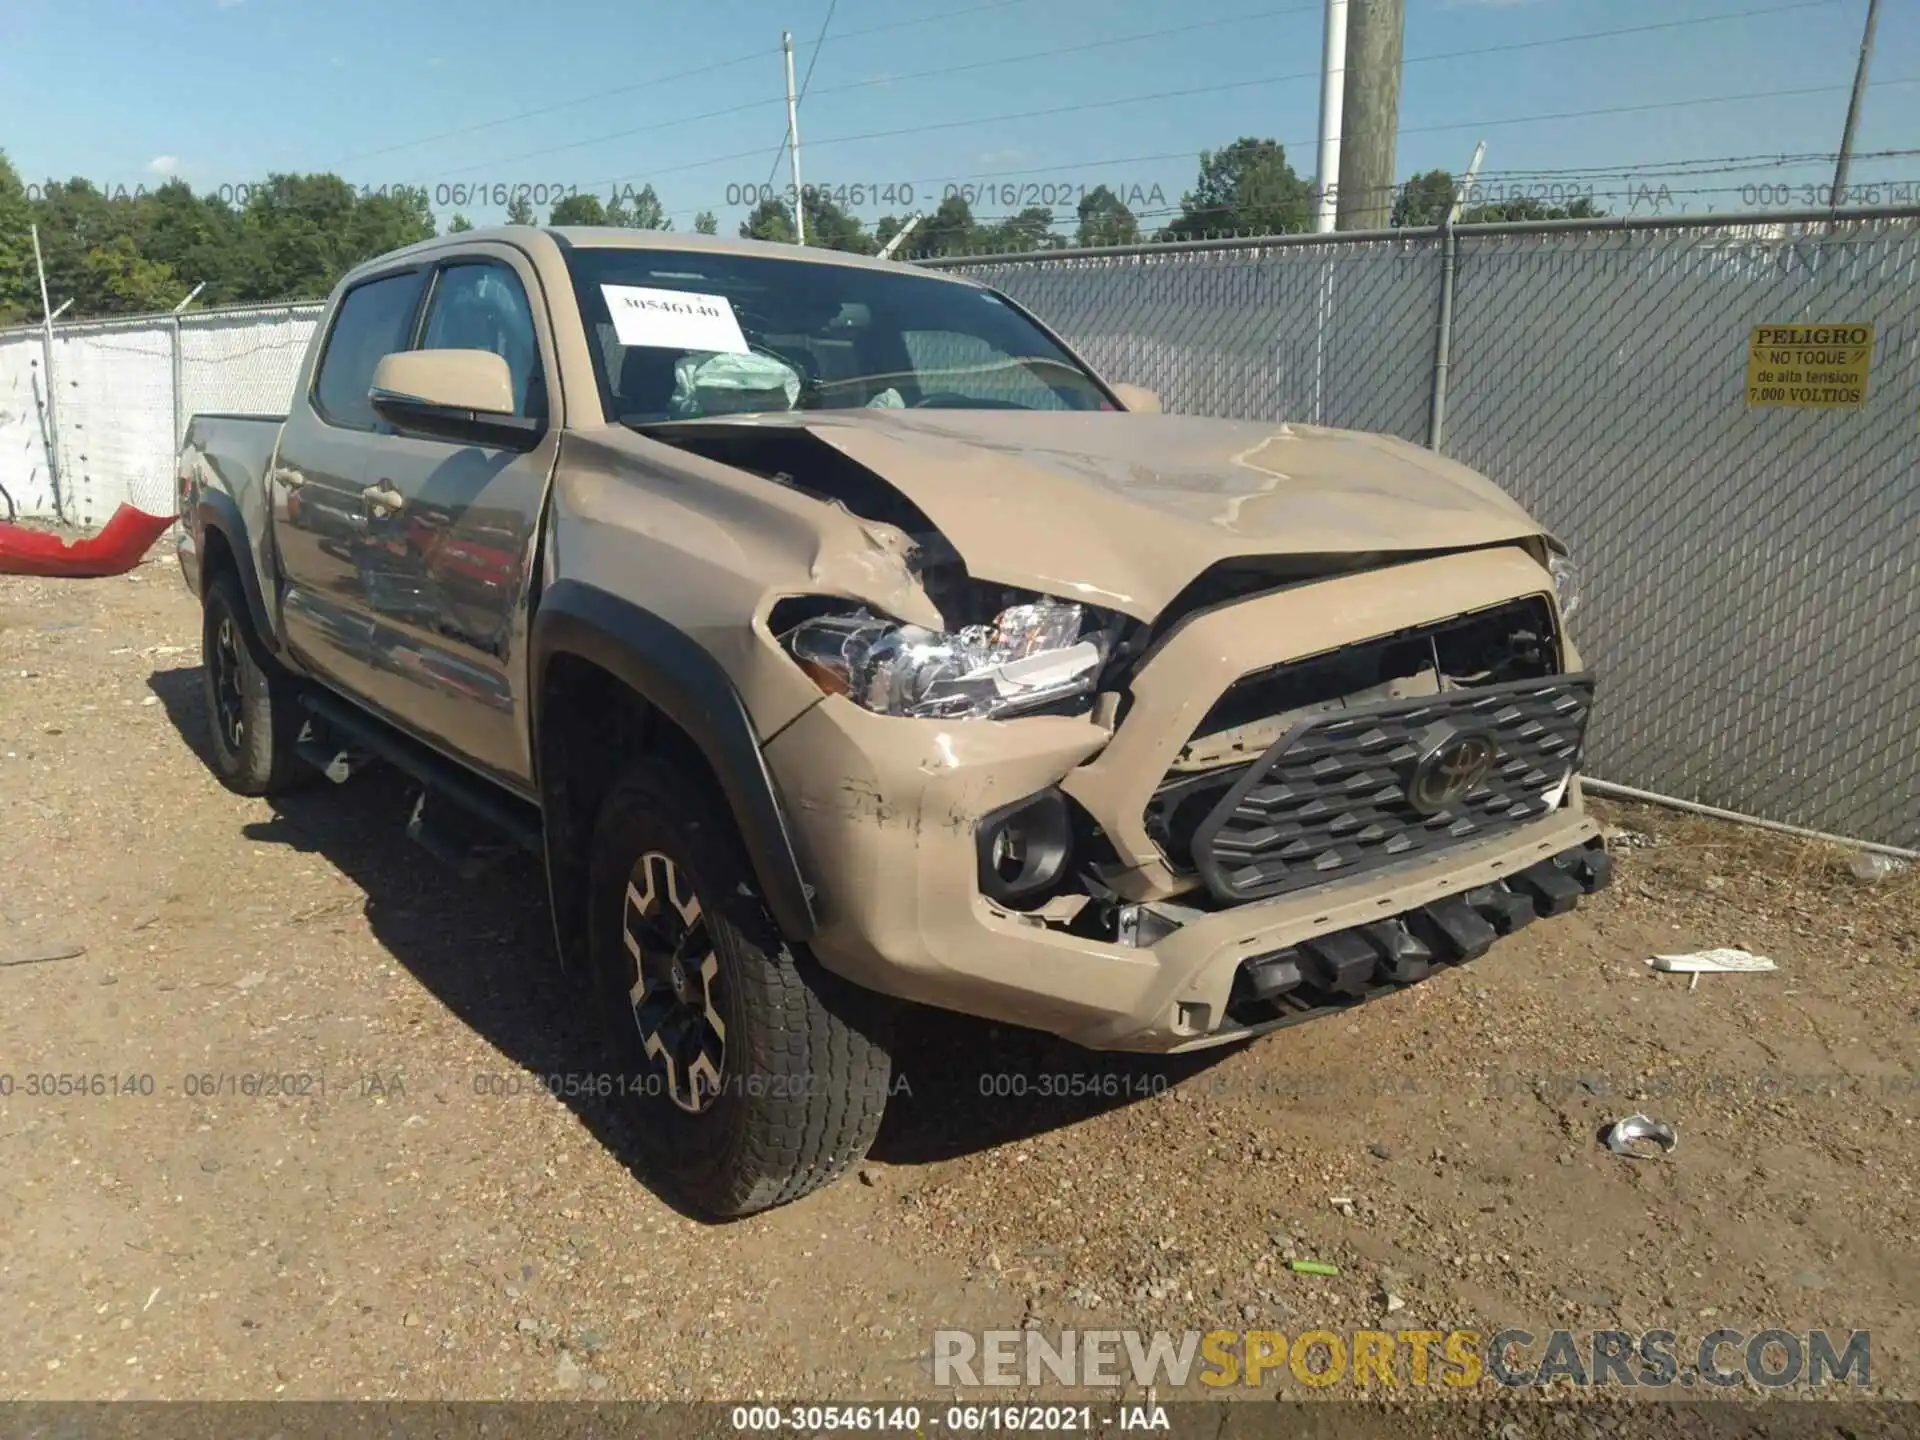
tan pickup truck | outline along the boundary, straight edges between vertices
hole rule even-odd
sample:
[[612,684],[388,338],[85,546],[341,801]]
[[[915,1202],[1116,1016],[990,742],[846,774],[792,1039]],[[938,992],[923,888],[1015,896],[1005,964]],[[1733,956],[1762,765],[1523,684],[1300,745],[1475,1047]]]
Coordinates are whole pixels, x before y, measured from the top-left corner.
[[1151,393],[1104,380],[1018,304],[971,281],[838,253],[649,232],[515,227],[439,238],[361,266],[334,293],[283,418],[194,416],[180,461],[186,579],[204,600],[207,702],[219,778],[248,795],[371,769],[418,785],[414,836],[471,870],[507,836],[543,860],[561,960],[586,978],[658,1177],[704,1213],[738,1215],[801,1196],[863,1156],[890,1090],[890,1022],[906,1000],[1048,1031],[1093,1048],[1167,1052],[1234,1041],[1392,992],[1607,883],[1610,871],[1577,781],[1593,686],[1565,630],[1573,573],[1559,544],[1483,477],[1398,439],[1306,427],[1164,415]]

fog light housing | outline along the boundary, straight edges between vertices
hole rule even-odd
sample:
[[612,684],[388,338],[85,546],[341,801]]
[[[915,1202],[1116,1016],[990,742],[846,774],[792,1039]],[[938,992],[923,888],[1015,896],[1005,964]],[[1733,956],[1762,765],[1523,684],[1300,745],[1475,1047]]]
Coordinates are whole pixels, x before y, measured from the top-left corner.
[[996,810],[983,817],[976,830],[979,890],[992,901],[1015,908],[1039,902],[1056,884],[1066,871],[1072,848],[1072,829],[1067,803],[1059,791],[1050,789]]

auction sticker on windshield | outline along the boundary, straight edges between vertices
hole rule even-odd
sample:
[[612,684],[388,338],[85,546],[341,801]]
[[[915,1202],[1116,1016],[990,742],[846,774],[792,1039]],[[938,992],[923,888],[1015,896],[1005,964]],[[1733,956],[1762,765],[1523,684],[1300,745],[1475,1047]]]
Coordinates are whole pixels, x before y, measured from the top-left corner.
[[648,287],[605,284],[601,287],[621,345],[738,354],[749,354],[749,348],[729,300],[723,296]]
[[1870,324],[1791,324],[1754,327],[1751,334],[1747,383],[1748,405],[1811,408],[1855,408],[1865,403],[1876,329]]

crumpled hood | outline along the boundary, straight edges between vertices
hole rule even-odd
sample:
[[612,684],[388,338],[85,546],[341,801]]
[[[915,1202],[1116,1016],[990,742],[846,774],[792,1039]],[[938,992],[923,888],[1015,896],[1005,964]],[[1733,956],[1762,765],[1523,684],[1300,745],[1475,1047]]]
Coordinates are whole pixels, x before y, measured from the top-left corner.
[[948,537],[974,576],[1075,599],[1150,619],[1206,568],[1223,560],[1247,556],[1388,554],[1468,548],[1545,533],[1522,508],[1481,475],[1410,443],[1384,436],[1314,427],[1144,413],[866,410],[804,412],[755,420],[804,427],[901,491]]

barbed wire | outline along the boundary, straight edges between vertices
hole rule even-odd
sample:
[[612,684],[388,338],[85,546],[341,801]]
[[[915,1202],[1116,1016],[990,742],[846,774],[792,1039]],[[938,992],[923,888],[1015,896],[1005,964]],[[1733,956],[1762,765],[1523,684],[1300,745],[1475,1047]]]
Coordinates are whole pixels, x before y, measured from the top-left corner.
[[[1584,167],[1521,167],[1484,171],[1476,179],[1474,193],[1485,194],[1504,187],[1533,183],[1574,182],[1591,179],[1652,181],[1686,176],[1754,172],[1820,165],[1830,168],[1837,158],[1837,152],[1805,152],[1788,154],[1697,157],[1664,161],[1639,161]],[[996,171],[966,172],[903,178],[889,183],[900,188],[998,179],[1038,174],[1093,173],[1100,167],[1162,159],[1193,158],[1190,151],[1158,156],[1125,157]],[[1920,148],[1894,148],[1854,153],[1854,163],[1920,157]],[[663,212],[671,218],[695,215],[745,201],[712,200]],[[1418,175],[1386,185],[1359,188],[1369,195],[1384,191],[1393,198],[1416,186],[1423,177]],[[842,188],[828,182],[806,187],[833,200]],[[792,196],[784,189],[773,196],[754,198],[778,198],[790,204]],[[974,215],[975,223],[987,223],[988,217]],[[1119,199],[1129,188],[1122,180]],[[1071,186],[1090,193],[1095,187]],[[965,198],[962,186],[953,191]]]
[[[706,75],[778,54],[779,50],[763,47],[732,58],[580,95],[551,104],[360,152],[341,161],[342,165],[397,152],[579,107],[578,106],[643,90],[652,91],[675,81]],[[958,9],[945,9],[929,14],[842,33],[831,38],[837,42],[897,29],[949,21],[984,11],[1003,9],[1034,0],[987,0],[983,3]],[[828,39],[824,35],[816,43],[815,52]]]

